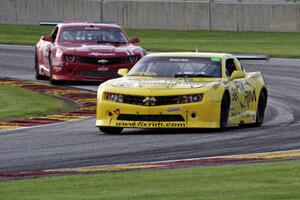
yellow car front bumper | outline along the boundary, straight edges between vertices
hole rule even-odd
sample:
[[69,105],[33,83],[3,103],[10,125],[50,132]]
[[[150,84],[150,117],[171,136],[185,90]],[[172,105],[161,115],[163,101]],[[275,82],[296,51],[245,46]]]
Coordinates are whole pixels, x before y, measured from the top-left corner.
[[145,106],[114,102],[106,100],[100,100],[97,104],[96,126],[101,127],[112,127],[135,128],[219,128],[220,114],[220,102],[204,101],[192,103],[155,106]]

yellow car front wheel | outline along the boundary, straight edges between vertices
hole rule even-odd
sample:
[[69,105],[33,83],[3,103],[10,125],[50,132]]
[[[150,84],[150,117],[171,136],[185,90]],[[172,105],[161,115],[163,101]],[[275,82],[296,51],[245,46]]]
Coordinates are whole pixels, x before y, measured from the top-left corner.
[[221,103],[220,121],[220,130],[225,130],[227,126],[229,114],[230,102],[229,95],[226,93],[224,93]]
[[256,121],[254,125],[255,126],[260,126],[262,123],[264,119],[265,110],[266,106],[266,93],[262,91],[260,94],[258,102],[257,111],[256,117]]

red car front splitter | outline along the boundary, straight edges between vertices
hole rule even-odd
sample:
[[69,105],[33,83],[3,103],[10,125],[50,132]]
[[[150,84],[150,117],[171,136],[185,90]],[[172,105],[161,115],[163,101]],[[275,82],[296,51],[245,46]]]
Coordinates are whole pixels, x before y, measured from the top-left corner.
[[0,130],[9,130],[21,128],[37,126],[58,123],[71,121],[90,118],[95,116],[96,104],[96,94],[91,92],[75,89],[68,87],[63,87],[53,86],[45,83],[29,81],[23,81],[6,78],[0,78],[0,84],[2,84],[28,89],[40,93],[45,94],[52,95],[72,101],[76,102],[80,104],[80,108],[74,111],[56,114],[47,115],[42,117],[36,117],[25,119],[11,120],[3,122],[0,122]]

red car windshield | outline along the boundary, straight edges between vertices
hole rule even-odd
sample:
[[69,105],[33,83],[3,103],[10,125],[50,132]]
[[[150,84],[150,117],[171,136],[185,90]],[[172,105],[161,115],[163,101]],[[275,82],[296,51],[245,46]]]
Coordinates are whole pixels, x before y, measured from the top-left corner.
[[128,41],[127,37],[125,35],[121,30],[109,29],[105,29],[97,27],[69,27],[63,29],[61,34],[60,37],[59,41],[64,42],[91,42],[104,43],[108,42],[117,43],[127,43]]
[[221,77],[221,58],[212,58],[190,57],[145,57],[133,67],[130,71],[128,75],[131,76],[142,76],[163,77]]

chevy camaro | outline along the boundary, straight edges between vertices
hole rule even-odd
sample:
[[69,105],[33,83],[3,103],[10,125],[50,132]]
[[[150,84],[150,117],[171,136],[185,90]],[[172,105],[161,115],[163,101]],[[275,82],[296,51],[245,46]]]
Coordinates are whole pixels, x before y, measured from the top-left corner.
[[[222,130],[231,125],[258,126],[263,122],[265,110],[267,102],[267,89],[261,72],[253,72],[249,73],[244,70],[239,61],[239,58],[230,54],[212,53],[153,53],[142,58],[128,73],[128,69],[120,69],[118,73],[124,77],[110,80],[101,84],[98,89],[97,100],[97,105],[96,126],[104,133],[116,134],[121,132],[125,128],[218,128]],[[247,57],[243,59],[252,59]]]
[[125,68],[129,69],[141,58],[145,55],[145,51],[143,48],[133,45],[139,42],[139,38],[133,38],[129,40],[122,28],[117,25],[113,24],[87,23],[71,23],[61,23],[57,24],[50,35],[42,36],[40,40],[36,45],[35,60],[35,68],[36,78],[39,79],[50,78],[50,80],[54,85],[66,81],[97,81],[102,82],[112,78],[118,77],[117,71],[121,68]]

